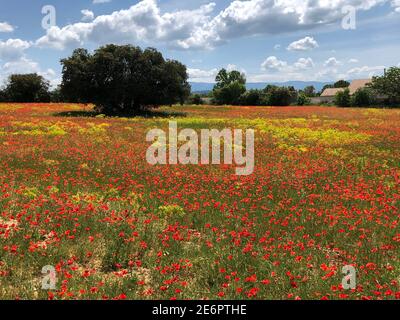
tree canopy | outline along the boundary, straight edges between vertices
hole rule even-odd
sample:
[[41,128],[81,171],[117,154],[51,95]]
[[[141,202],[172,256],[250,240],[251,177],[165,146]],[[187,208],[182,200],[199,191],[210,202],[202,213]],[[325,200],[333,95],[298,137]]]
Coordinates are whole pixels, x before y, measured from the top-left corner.
[[216,84],[213,90],[213,95],[215,103],[220,104],[228,104],[235,105],[240,104],[240,99],[242,95],[246,92],[246,79],[245,75],[235,70],[229,72],[225,69],[221,69],[217,75],[215,80]]
[[384,75],[380,77],[378,76],[373,77],[372,82],[370,86],[375,92],[382,96],[387,97],[389,104],[396,104],[400,103],[400,67],[391,67],[386,71]]
[[152,48],[144,49],[128,45],[121,46],[115,45],[109,45],[98,48],[92,55],[86,49],[76,49],[69,58],[61,60],[63,68],[62,74],[61,95],[71,102],[94,103],[99,111],[108,114],[133,114],[145,109],[157,107],[163,105],[171,105],[175,103],[183,103],[190,94],[186,66],[175,60],[165,60],[160,52]]
[[335,88],[346,88],[350,86],[350,82],[344,80],[340,80],[336,82],[335,82],[333,86]]
[[49,82],[42,77],[42,76],[35,73],[31,74],[15,74],[11,75],[8,79],[4,90],[1,95],[2,100],[6,101],[23,103],[30,102],[50,102]]

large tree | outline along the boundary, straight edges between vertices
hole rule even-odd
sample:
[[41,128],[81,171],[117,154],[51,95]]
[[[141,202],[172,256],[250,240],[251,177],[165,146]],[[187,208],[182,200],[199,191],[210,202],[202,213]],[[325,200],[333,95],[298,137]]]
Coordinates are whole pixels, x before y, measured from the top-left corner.
[[378,76],[373,77],[372,82],[370,86],[377,94],[388,98],[388,102],[391,104],[400,104],[400,67],[392,67],[386,71],[384,75],[380,77]]
[[49,86],[49,82],[39,75],[35,73],[32,74],[15,74],[10,76],[7,81],[6,86],[3,93],[4,97],[7,101],[14,102],[50,102]]
[[98,110],[107,114],[133,114],[144,109],[156,107],[164,104],[171,105],[178,102],[182,103],[190,95],[190,89],[186,67],[177,61],[164,59],[161,53],[154,49],[149,48],[144,51],[140,48],[129,45],[120,46],[114,45],[108,45],[97,49],[92,55],[82,48],[74,51],[71,57],[62,60],[63,70],[63,80],[61,86],[62,95],[72,101],[95,104]]
[[91,99],[93,91],[93,79],[91,61],[91,56],[86,49],[75,49],[71,57],[61,60],[61,64],[63,65],[62,74],[62,86],[60,86],[60,92],[65,97],[66,101],[70,102],[87,103],[91,102]]
[[235,70],[229,72],[225,69],[221,69],[217,75],[215,80],[217,84],[214,86],[213,93],[214,102],[218,104],[228,104],[235,105],[240,103],[240,99],[242,95],[246,92],[246,79],[245,75]]

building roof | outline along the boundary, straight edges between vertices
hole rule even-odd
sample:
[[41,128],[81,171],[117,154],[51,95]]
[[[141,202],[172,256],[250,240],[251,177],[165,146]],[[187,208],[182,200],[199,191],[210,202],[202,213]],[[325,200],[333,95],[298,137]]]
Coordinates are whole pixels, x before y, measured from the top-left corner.
[[360,79],[356,80],[353,80],[350,85],[349,88],[351,96],[353,94],[359,89],[363,88],[367,86],[367,84],[371,83],[373,81],[370,79]]
[[[359,79],[357,80],[353,80],[348,88],[350,92],[350,95],[352,95],[359,89],[363,88],[367,86],[367,84],[371,83],[373,81],[370,79]],[[347,88],[327,88],[329,89],[325,89],[323,93],[322,92],[321,97],[333,97],[335,96],[337,92],[345,90]]]
[[333,97],[335,96],[337,92],[342,91],[345,89],[343,88],[329,88],[325,89],[321,95],[321,97]]

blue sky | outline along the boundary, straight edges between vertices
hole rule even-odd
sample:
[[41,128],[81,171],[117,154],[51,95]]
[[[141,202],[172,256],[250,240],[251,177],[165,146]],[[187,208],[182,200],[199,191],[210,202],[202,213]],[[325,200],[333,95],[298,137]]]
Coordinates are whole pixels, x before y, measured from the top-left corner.
[[[382,73],[385,67],[400,65],[400,0],[213,0],[144,0],[140,1],[118,0],[84,0],[78,1],[40,0],[0,0],[0,81],[4,82],[10,73],[39,72],[56,85],[60,80],[61,67],[58,60],[69,55],[75,47],[84,47],[92,50],[105,43],[130,44],[156,47],[167,57],[179,60],[187,65],[191,80],[197,82],[212,82],[218,69],[222,67],[244,71],[250,82],[286,81],[290,80],[321,81],[333,81],[341,78],[350,79],[365,78]],[[42,26],[42,7],[51,4],[56,12],[55,24],[45,30]],[[353,29],[343,28],[343,21],[352,23]]]

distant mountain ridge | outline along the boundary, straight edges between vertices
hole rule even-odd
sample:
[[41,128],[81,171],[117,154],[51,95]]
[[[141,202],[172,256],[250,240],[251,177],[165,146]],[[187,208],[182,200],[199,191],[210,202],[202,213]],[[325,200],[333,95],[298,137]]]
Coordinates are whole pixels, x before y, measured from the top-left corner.
[[[264,89],[267,85],[288,86],[293,86],[296,90],[301,90],[308,86],[314,86],[317,91],[320,91],[325,85],[329,84],[333,84],[332,82],[328,82],[306,81],[290,81],[286,82],[273,82],[251,83],[246,84],[247,89]],[[208,92],[212,90],[215,84],[214,83],[194,82],[190,82],[192,89],[192,93],[204,93]]]

